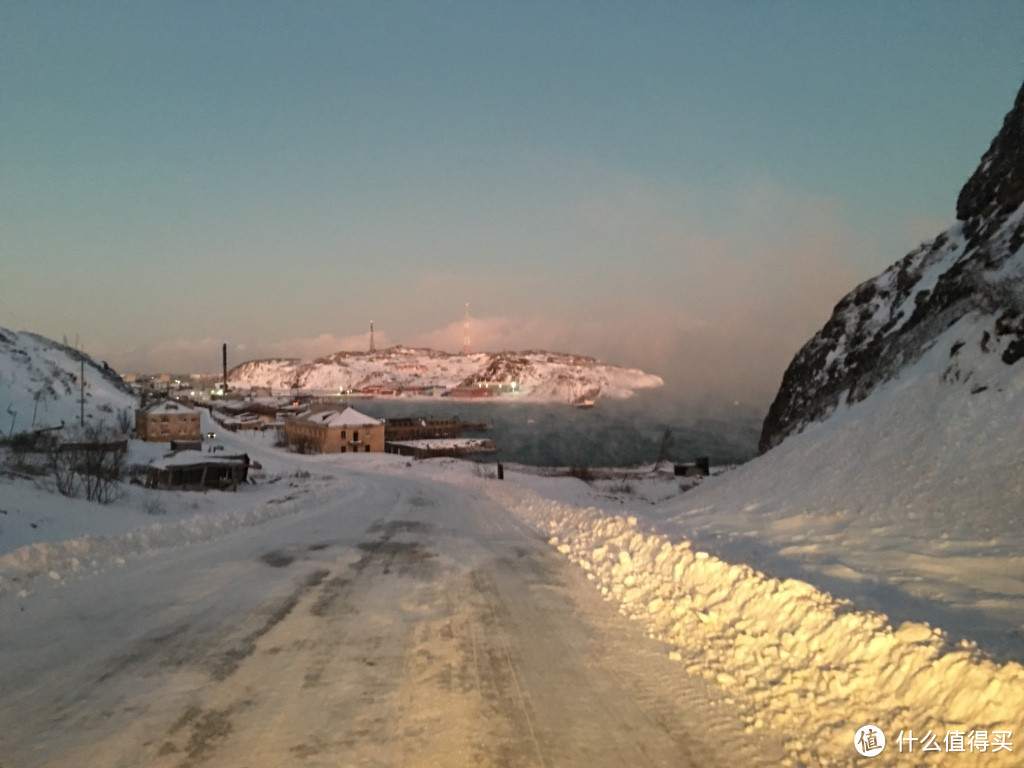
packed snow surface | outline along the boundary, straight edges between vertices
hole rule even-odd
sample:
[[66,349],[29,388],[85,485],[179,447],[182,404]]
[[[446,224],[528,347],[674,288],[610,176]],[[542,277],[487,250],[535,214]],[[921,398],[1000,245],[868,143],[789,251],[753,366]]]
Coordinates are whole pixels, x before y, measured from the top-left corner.
[[[679,495],[680,480],[666,473],[638,472],[633,480],[582,482],[572,478],[550,478],[507,467],[504,482],[485,476],[494,470],[455,460],[412,461],[389,455],[299,457],[275,450],[266,436],[239,433],[218,437],[228,452],[246,452],[263,465],[239,493],[158,492],[130,486],[116,505],[103,507],[61,499],[18,477],[0,478],[0,600],[28,604],[66,583],[116,568],[148,553],[268,528],[274,519],[302,513],[306,499],[325,497],[357,475],[379,486],[362,504],[389,497],[389,478],[408,477],[455,484],[500,502],[585,571],[597,590],[663,644],[665,656],[678,661],[678,675],[704,678],[741,712],[750,733],[784,734],[788,765],[855,765],[860,758],[852,748],[853,735],[862,724],[877,724],[889,738],[885,765],[917,765],[922,752],[895,752],[898,733],[933,734],[940,746],[983,733],[1001,749],[988,748],[985,765],[1019,765],[1019,739],[1024,730],[1024,668],[1016,661],[999,661],[924,620],[895,620],[884,611],[902,604],[901,584],[910,583],[927,594],[929,578],[941,585],[960,570],[970,590],[995,590],[1004,597],[992,615],[1004,611],[1020,572],[1009,570],[1014,554],[1002,553],[1003,583],[997,584],[988,554],[954,538],[943,546],[965,548],[957,560],[930,559],[926,568],[913,554],[926,538],[889,518],[883,533],[886,546],[862,549],[877,538],[876,528],[840,527],[843,518],[821,508],[830,498],[815,492],[807,475],[789,475],[788,495],[766,480],[807,451],[774,452]],[[831,586],[849,568],[851,585],[893,577],[892,592],[877,592],[878,609],[866,609],[855,589],[847,599],[813,586],[819,575]],[[739,531],[741,543],[752,545],[754,504],[762,503],[763,568],[742,562],[728,545]],[[827,546],[854,560],[852,566],[807,557],[807,580],[765,571]],[[881,567],[903,548],[911,554],[902,567],[919,570],[905,582]],[[997,553],[1010,546],[1014,533],[987,532]],[[791,506],[806,496],[822,499],[818,507],[796,514]],[[856,434],[868,415],[852,412],[842,423]],[[860,444],[840,430],[836,450],[852,451]],[[978,754],[944,754],[954,764],[975,764]],[[162,449],[132,443],[136,461]],[[966,522],[948,530],[961,537],[973,527]],[[922,504],[929,492],[922,486],[910,499]],[[833,492],[856,479],[833,479]],[[716,540],[723,543],[721,554],[707,551]],[[794,440],[814,440],[814,429]],[[681,534],[692,526],[695,541]]]

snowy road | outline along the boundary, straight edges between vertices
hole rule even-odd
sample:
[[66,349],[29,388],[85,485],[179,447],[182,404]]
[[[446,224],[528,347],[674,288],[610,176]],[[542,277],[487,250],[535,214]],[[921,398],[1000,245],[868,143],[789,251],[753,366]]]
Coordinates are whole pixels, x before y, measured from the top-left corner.
[[204,543],[151,552],[129,560],[127,566],[41,591],[28,601],[0,600],[0,764],[1,768],[155,766],[662,766],[778,764],[782,748],[744,734],[738,718],[719,694],[669,660],[666,651],[604,601],[583,574],[504,508],[469,489],[423,480],[367,475],[347,476],[309,487],[299,512]]

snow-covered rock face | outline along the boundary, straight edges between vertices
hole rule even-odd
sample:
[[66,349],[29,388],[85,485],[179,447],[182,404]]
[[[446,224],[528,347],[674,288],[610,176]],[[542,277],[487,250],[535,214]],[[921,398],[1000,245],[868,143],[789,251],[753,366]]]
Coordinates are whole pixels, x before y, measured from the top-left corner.
[[1020,163],[1024,155],[1024,86],[1017,96],[1013,109],[1005,118],[1003,127],[983,157],[980,166],[963,188],[957,201],[957,218],[964,221],[985,216],[998,208],[1011,211],[1017,208],[1024,199],[1024,166]]
[[596,397],[623,398],[631,396],[637,389],[664,386],[661,377],[636,370],[603,364],[590,357],[541,351],[489,353],[458,355],[433,350],[395,347],[377,352],[341,352],[306,362],[290,359],[251,361],[238,366],[228,373],[231,388],[268,387],[275,389],[332,390],[361,390],[374,387],[401,393],[431,392],[462,388],[497,386],[532,400],[567,402]]
[[[1024,196],[1024,86],[1001,129],[957,200],[958,223],[931,241],[923,244],[877,277],[858,286],[838,303],[826,325],[800,350],[785,373],[781,387],[765,419],[759,448],[763,453],[812,422],[826,419],[839,404],[863,401],[881,384],[892,379],[934,345],[948,345],[951,360],[965,344],[977,345],[985,354],[971,370],[958,369],[955,380],[962,382],[985,380],[987,387],[1024,372]],[[976,338],[955,338],[946,333],[954,323],[970,314],[982,319]]]

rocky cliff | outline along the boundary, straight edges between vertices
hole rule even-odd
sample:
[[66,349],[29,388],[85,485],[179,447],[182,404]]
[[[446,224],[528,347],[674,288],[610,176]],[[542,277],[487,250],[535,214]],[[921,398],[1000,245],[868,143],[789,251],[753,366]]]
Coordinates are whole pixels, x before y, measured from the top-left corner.
[[[878,276],[858,286],[837,304],[829,321],[800,350],[784,374],[782,385],[764,421],[759,448],[763,453],[812,422],[824,420],[840,405],[864,400],[879,386],[897,376],[936,344],[949,345],[949,368],[941,374],[952,384],[961,383],[976,394],[1008,375],[1024,375],[1024,172],[1024,86],[999,132],[957,198],[957,224],[913,251]],[[969,365],[957,361],[965,344],[975,344],[984,355],[972,357]],[[968,315],[973,316],[970,333],[950,329]]]

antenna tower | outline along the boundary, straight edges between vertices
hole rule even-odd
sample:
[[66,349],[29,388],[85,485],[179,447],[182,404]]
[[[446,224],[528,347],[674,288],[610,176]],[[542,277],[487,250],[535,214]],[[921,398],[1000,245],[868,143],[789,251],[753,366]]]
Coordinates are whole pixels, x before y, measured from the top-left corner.
[[462,354],[466,355],[470,354],[471,345],[470,344],[470,334],[469,325],[470,321],[469,310],[469,304],[465,303],[465,312],[462,345]]

